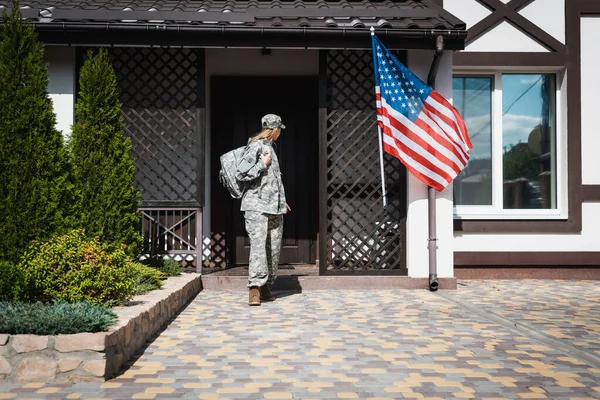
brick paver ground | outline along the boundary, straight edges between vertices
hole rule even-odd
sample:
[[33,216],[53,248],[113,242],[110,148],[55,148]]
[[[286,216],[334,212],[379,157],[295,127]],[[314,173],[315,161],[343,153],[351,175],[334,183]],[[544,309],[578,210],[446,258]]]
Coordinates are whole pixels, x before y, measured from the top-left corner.
[[121,375],[105,383],[0,385],[0,398],[163,399],[174,398],[199,399],[377,399],[423,398],[438,399],[463,398],[490,399],[600,399],[600,289],[596,282],[550,281],[523,280],[519,281],[460,281],[458,290],[433,293],[420,290],[346,291],[312,291],[301,293],[282,293],[277,301],[253,308],[246,306],[246,294],[241,292],[203,291],[145,350]]

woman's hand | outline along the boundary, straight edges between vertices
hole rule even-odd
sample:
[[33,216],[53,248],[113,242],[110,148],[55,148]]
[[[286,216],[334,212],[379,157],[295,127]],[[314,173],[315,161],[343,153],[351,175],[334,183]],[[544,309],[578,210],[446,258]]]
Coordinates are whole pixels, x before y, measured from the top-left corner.
[[270,162],[271,164],[271,159],[270,150],[269,152],[268,150],[263,153],[262,153],[260,157],[263,162],[265,166],[269,166]]
[[289,213],[291,211],[291,207],[286,203],[286,208]]

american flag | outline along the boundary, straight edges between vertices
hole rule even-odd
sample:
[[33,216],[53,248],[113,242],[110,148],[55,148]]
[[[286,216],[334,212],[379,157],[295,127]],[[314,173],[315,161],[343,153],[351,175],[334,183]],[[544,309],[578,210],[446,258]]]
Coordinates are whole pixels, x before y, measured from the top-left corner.
[[374,34],[372,40],[376,88],[377,120],[383,134],[383,149],[399,159],[409,171],[426,184],[439,191],[443,190],[461,171],[467,164],[472,146],[463,120],[458,111],[442,96],[424,83],[390,53]]

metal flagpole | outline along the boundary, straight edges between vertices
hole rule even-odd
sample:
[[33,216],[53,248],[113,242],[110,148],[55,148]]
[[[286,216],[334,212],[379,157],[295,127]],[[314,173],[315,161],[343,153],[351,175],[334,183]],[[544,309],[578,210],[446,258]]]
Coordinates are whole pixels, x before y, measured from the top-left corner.
[[[383,204],[384,210],[387,206],[387,195],[385,183],[385,172],[384,168],[383,149],[383,143],[382,145],[383,138],[382,131],[378,122],[377,124],[378,132],[379,146],[380,158],[381,180],[382,190]],[[374,36],[374,27],[370,27],[371,36]],[[374,59],[376,56],[374,53],[373,55]]]
[[379,150],[380,152],[380,156],[381,178],[382,189],[383,203],[383,207],[386,208],[387,206],[387,196],[385,182],[385,178],[383,152],[382,139],[383,141],[381,128],[378,123]]

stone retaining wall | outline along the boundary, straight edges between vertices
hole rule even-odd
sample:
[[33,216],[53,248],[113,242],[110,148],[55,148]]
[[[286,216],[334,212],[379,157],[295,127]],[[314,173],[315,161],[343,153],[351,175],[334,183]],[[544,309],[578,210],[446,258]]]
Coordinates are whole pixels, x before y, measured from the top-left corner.
[[166,280],[163,288],[141,296],[136,296],[128,306],[115,308],[118,319],[118,323],[106,332],[50,336],[0,334],[0,381],[33,382],[103,381],[119,372],[125,363],[129,359],[154,335],[180,311],[184,305],[199,293],[202,287],[200,274],[184,274]]

